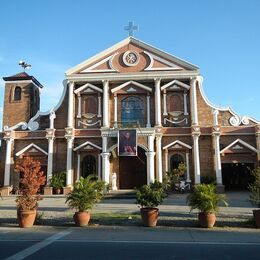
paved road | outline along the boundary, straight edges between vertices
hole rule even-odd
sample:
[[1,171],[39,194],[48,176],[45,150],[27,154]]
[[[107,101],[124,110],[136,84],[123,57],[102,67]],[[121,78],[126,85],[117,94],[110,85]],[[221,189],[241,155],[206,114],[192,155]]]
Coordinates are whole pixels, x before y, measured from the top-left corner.
[[228,231],[205,230],[199,229],[161,228],[113,227],[95,228],[91,227],[83,228],[52,228],[36,227],[32,229],[5,228],[0,231],[0,245],[1,259],[89,259],[175,259],[259,259],[260,249],[260,230]]

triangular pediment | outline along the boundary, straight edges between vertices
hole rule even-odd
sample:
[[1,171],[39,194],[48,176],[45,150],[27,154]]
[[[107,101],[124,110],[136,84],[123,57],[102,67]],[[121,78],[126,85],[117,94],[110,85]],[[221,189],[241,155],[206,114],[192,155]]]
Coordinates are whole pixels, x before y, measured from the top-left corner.
[[80,145],[75,148],[74,147],[74,151],[78,151],[82,149],[85,150],[91,150],[96,149],[101,150],[103,149],[99,146],[89,141],[86,141],[86,142]]
[[193,148],[189,145],[181,141],[177,140],[163,147],[164,151],[166,149],[191,149]]
[[132,37],[129,37],[124,40],[118,43],[104,51],[100,53],[72,68],[67,71],[65,75],[69,76],[77,74],[102,73],[120,73],[165,71],[198,71],[198,67],[181,59],[167,53]]
[[256,153],[258,152],[256,148],[251,145],[240,139],[238,139],[233,142],[220,151],[220,153],[224,154],[225,153],[237,153],[252,152],[252,151]]
[[37,153],[41,153],[45,155],[48,155],[48,153],[37,145],[33,143],[30,144],[19,151],[14,155],[19,156],[25,153],[35,154]]

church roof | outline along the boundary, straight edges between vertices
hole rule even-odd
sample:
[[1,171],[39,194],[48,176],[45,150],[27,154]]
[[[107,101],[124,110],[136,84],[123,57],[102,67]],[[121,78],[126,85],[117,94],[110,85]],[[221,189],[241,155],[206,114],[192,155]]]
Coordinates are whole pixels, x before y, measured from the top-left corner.
[[38,87],[43,88],[43,86],[37,79],[25,72],[20,72],[20,73],[7,77],[3,77],[3,80],[6,81],[15,81],[32,80]]
[[[174,64],[181,69],[181,68],[185,70],[199,72],[199,67],[179,58],[159,49],[146,43],[135,38],[131,36],[107,49],[88,59],[84,61],[70,69],[65,72],[67,76],[88,72],[92,72],[87,68],[95,66],[95,62],[98,65],[103,58],[103,61],[111,61],[116,54],[119,49],[125,46],[129,46],[131,44],[137,46],[143,50],[143,52],[151,58],[151,56],[160,61],[166,62],[167,65],[174,66]],[[112,72],[116,72],[115,70],[111,71]]]

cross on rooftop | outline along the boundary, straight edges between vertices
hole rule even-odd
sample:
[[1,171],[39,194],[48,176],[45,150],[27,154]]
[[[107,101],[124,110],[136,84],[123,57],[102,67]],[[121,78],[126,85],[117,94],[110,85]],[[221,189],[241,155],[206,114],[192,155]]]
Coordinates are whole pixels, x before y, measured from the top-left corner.
[[133,22],[129,22],[128,26],[126,26],[125,25],[124,30],[128,31],[129,36],[133,36],[135,30],[136,32],[138,30],[138,26],[133,24],[135,23]]

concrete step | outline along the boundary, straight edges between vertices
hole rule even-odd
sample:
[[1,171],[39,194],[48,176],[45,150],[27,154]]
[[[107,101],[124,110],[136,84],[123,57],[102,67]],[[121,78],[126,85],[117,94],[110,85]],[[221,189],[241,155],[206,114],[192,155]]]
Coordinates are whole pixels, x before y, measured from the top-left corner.
[[123,190],[111,191],[105,195],[105,199],[135,199],[135,195],[136,191],[131,189],[126,189],[128,190]]

